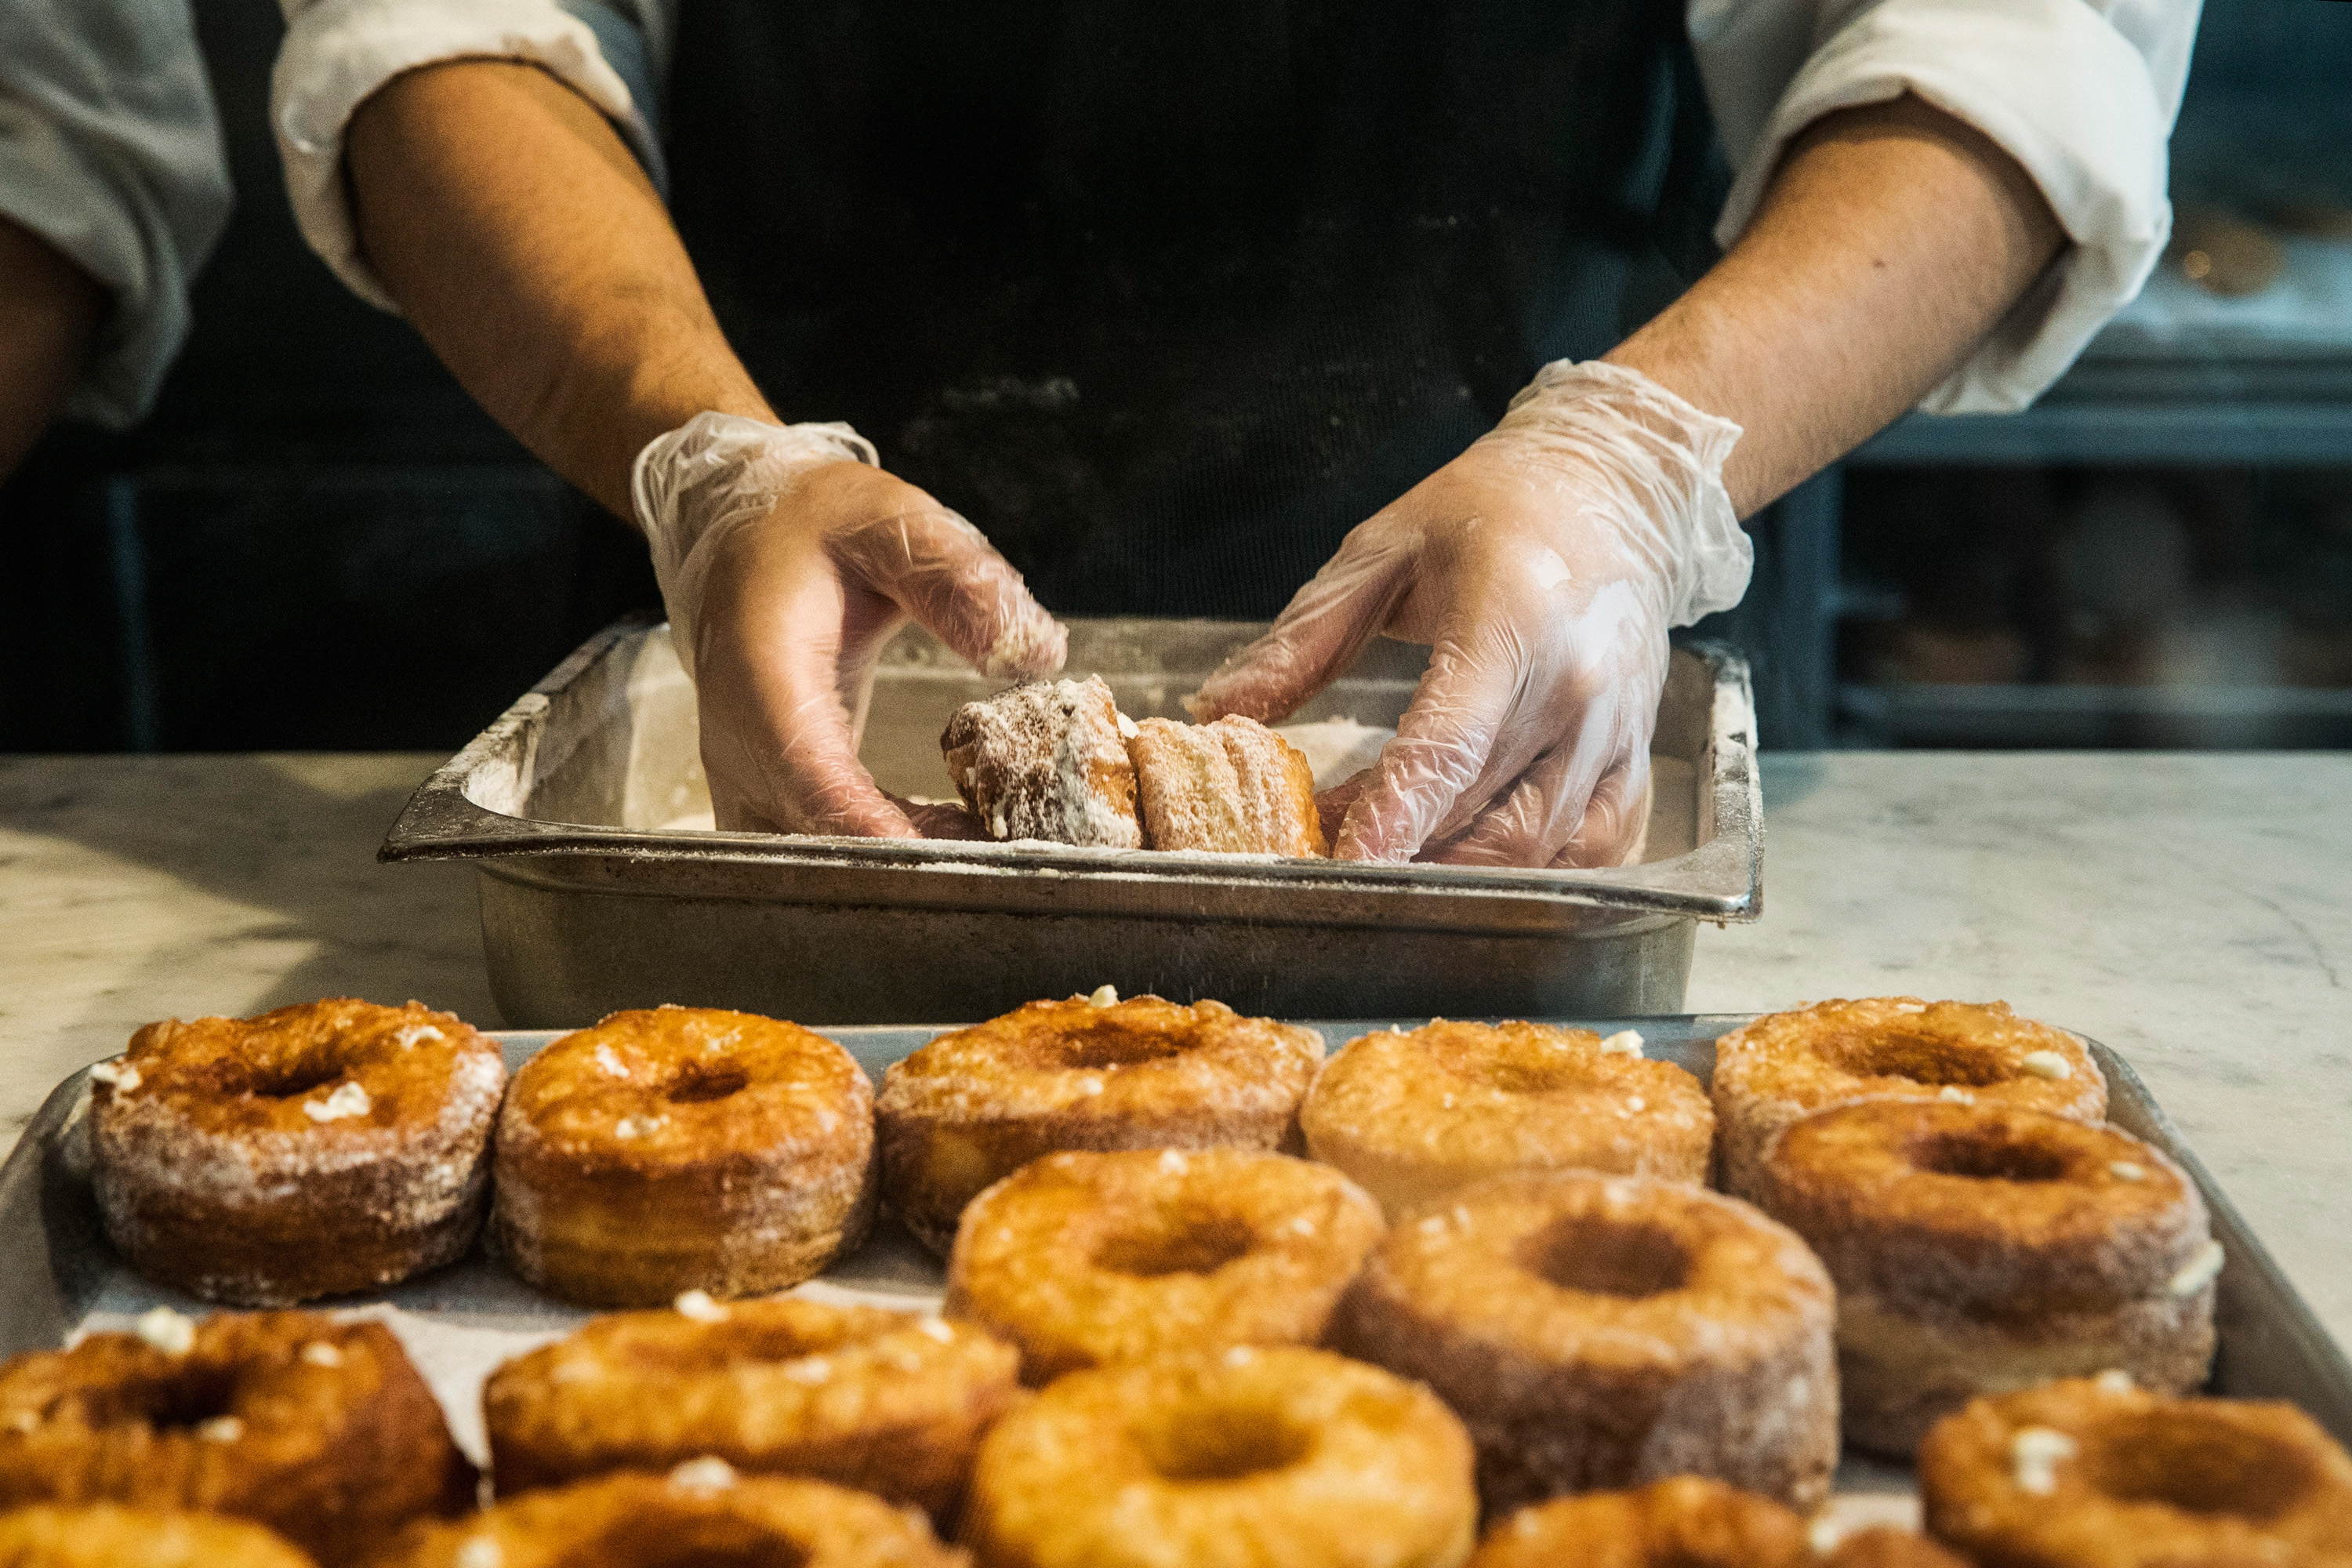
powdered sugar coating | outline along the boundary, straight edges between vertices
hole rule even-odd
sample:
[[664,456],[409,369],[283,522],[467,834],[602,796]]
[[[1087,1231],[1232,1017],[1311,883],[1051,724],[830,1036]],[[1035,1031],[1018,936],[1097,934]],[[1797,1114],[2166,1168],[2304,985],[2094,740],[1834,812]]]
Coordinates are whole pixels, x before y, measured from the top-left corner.
[[1142,720],[1128,749],[1135,766],[1146,840],[1154,849],[1313,857],[1328,853],[1315,805],[1311,770],[1305,757],[1272,731],[1243,716],[1228,716],[1200,727],[1163,719]]
[[954,713],[940,741],[949,773],[972,813],[997,840],[1039,839],[1086,847],[1136,848],[1143,842],[1135,805],[1135,777],[1109,687],[1097,676],[1084,680],[1035,681],[1017,686],[983,702],[967,703]]

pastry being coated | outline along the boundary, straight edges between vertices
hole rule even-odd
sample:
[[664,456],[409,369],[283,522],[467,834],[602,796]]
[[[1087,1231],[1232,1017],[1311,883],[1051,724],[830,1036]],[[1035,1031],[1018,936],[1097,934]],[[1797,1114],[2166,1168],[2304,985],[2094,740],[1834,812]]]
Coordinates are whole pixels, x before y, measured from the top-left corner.
[[1315,801],[1312,771],[1306,755],[1254,720],[1234,714],[1199,727],[1164,719],[1141,720],[1128,745],[1134,764],[1145,843],[1153,849],[1252,853],[1299,858],[1328,855]]
[[1323,1039],[1311,1030],[1238,1015],[1213,1000],[1185,1006],[1149,995],[1119,1002],[1107,988],[1094,997],[1032,1003],[988,1023],[941,1036],[888,1068],[876,1105],[886,1205],[926,1247],[944,1257],[966,1204],[983,1188],[1047,1152],[1071,1149],[1279,1147],[1295,1133],[1298,1108],[1323,1055]]
[[1800,1237],[1744,1204],[1686,1184],[1577,1172],[1500,1177],[1399,1220],[1369,1260],[1333,1322],[1334,1346],[1427,1384],[1465,1419],[1478,1447],[1480,1487],[1490,1516],[1559,1493],[1626,1487],[1684,1473],[1711,1477],[1804,1510],[1823,1500],[1838,1452],[1837,1384],[1832,1342],[1833,1292],[1827,1272]]
[[1477,1516],[1469,1445],[1459,1422],[1425,1388],[1316,1349],[1239,1349],[1211,1357],[1179,1358],[1070,1374],[1003,1419],[982,1445],[961,1531],[982,1568],[1453,1568],[1468,1555]]
[[1932,1423],[1977,1394],[2116,1368],[2160,1393],[2183,1393],[2203,1384],[2214,1349],[2213,1304],[2221,1255],[2196,1186],[2162,1152],[2118,1130],[2032,1111],[1928,1100],[1877,1100],[1834,1108],[1801,1120],[1780,1136],[1764,1167],[1760,1205],[1806,1238],[1829,1268],[1839,1290],[1838,1343],[1847,1442],[1907,1456]]
[[246,1305],[283,1305],[385,1285],[458,1258],[478,1235],[488,1179],[489,1138],[506,1075],[497,1046],[454,1016],[411,1002],[402,1008],[335,998],[241,1019],[163,1020],[140,1029],[123,1055],[92,1068],[90,1121],[94,1189],[108,1239],[144,1277],[206,1300]]
[[2305,1414],[2283,1402],[2165,1397],[2135,1388],[2120,1376],[2065,1381],[1976,1401],[1935,1426],[1919,1450],[1917,1469],[1927,1529],[1985,1568],[2183,1568],[2187,1565],[2293,1564],[2296,1568],[2352,1568],[2352,1458]]
[[795,1025],[742,1013],[668,1006],[617,1013],[547,1047],[518,1071],[499,1119],[496,1156],[494,1236],[506,1263],[524,1280],[568,1300],[611,1307],[662,1304],[692,1289],[725,1298],[780,1289],[813,1276],[864,1237],[876,1191],[871,1085],[855,1059],[837,1045]]
[[1408,1035],[1382,1030],[1353,1040],[1323,1068],[1300,1111],[1301,1125],[1310,1154],[1346,1172],[1394,1215],[1491,1176],[1527,1171],[1571,1168],[1704,1183],[1710,1162],[1715,1121],[1706,1091],[1694,1076],[1672,1063],[1643,1059],[1638,1044],[1615,1036],[1608,1046],[1592,1031],[1515,1021],[1497,1025],[1434,1020]]
[[317,1568],[312,1559],[271,1531],[253,1523],[209,1513],[130,1508],[102,1503],[78,1507],[34,1506],[0,1513],[0,1564],[9,1568]]
[[1921,1099],[2038,1110],[2095,1125],[2105,1117],[2107,1085],[2081,1040],[2064,1031],[2017,1016],[2005,1001],[1980,1005],[1889,997],[1826,1003],[1759,1018],[1719,1039],[1710,1086],[1720,1131],[1722,1187],[1737,1196],[1753,1196],[1769,1142],[1790,1123],[1816,1110],[1864,1099]]
[[974,816],[997,840],[1036,839],[1087,847],[1134,848],[1142,845],[1135,773],[1126,745],[1133,726],[1117,711],[1108,686],[1097,675],[1085,679],[1029,682],[956,710],[940,741],[947,769]]
[[717,1456],[745,1474],[796,1474],[858,1489],[948,1518],[987,1427],[1013,1403],[1018,1389],[1018,1352],[975,1326],[866,1306],[836,1306],[791,1297],[723,1304],[690,1295],[671,1310],[612,1314],[499,1367],[484,1385],[482,1402],[495,1478],[501,1497],[614,1470],[664,1471],[699,1456]]
[[1582,1568],[1812,1568],[1815,1561],[1803,1518],[1778,1502],[1703,1477],[1685,1475],[1663,1479],[1633,1490],[1600,1491],[1557,1499],[1524,1508],[1493,1526],[1470,1561],[1470,1568],[1557,1568],[1571,1562]]
[[1072,1370],[1174,1353],[1205,1353],[1231,1347],[1319,1342],[1338,1300],[1384,1230],[1376,1204],[1346,1178],[1325,1166],[1271,1152],[1219,1149],[1059,1153],[1035,1162],[985,1191],[967,1208],[950,1262],[945,1311],[982,1324],[1021,1347],[1024,1382],[1040,1384]]
[[472,1504],[476,1475],[452,1441],[439,1406],[388,1329],[376,1321],[338,1321],[307,1312],[221,1313],[198,1323],[159,1307],[140,1320],[137,1333],[93,1332],[70,1350],[22,1355],[0,1367],[0,1509],[25,1503],[118,1502],[143,1509],[194,1510],[241,1517],[270,1528],[330,1568],[357,1561],[379,1546],[387,1531],[419,1514],[455,1515]]
[[966,1553],[940,1545],[919,1513],[898,1508],[876,1497],[814,1480],[737,1475],[725,1462],[706,1457],[661,1475],[615,1475],[507,1500],[459,1522],[411,1527],[372,1562],[370,1568],[970,1568]]

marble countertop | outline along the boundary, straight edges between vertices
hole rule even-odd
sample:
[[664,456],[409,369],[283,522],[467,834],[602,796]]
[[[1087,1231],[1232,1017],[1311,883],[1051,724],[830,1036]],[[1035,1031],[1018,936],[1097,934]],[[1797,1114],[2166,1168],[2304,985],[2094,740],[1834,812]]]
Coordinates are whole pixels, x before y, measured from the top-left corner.
[[[2352,796],[2352,755],[1831,753],[1766,760],[1767,911],[1755,926],[1701,930],[1687,1005],[1694,1011],[1756,1011],[1840,995],[1893,993],[2011,1000],[2020,1010],[2101,1038],[2131,1061],[2340,1343],[2352,1344],[2352,837],[2340,804]],[[55,1082],[157,1016],[247,1013],[328,994],[423,1000],[485,1025],[497,1021],[481,963],[470,868],[446,865],[377,866],[373,852],[400,805],[438,755],[0,758],[0,1148],[7,1147]]]

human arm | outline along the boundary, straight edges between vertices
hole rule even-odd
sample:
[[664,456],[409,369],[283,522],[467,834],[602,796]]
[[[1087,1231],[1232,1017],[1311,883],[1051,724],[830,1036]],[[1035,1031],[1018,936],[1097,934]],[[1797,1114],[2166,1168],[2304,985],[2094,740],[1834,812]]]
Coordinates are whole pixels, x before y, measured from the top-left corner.
[[64,405],[106,308],[106,292],[85,270],[21,226],[0,216],[0,479],[10,474]]

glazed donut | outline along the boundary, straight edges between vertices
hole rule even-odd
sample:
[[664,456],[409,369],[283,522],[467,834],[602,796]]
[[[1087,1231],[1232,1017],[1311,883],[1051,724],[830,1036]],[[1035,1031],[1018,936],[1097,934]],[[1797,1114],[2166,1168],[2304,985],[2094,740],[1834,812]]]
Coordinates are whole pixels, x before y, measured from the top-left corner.
[[1738,1197],[1753,1196],[1768,1145],[1787,1125],[1811,1111],[1864,1098],[1927,1099],[2031,1109],[2095,1125],[2105,1120],[2105,1081],[2080,1039],[2063,1031],[2016,1016],[2005,1001],[1981,1005],[1890,997],[1827,1003],[1761,1017],[1717,1040],[1711,1087],[1720,1134],[1722,1187]]
[[2352,1458],[2309,1417],[2286,1403],[2165,1397],[2134,1388],[2118,1374],[1979,1399],[1936,1426],[1920,1447],[1917,1467],[1927,1526],[1931,1532],[1989,1568],[2184,1568],[2191,1564],[2293,1563],[2301,1568],[2342,1568],[2352,1562]]
[[519,1071],[499,1118],[495,1159],[494,1238],[506,1262],[523,1280],[572,1302],[615,1306],[662,1305],[689,1289],[728,1297],[780,1289],[812,1277],[863,1239],[875,1201],[871,1083],[847,1050],[796,1025],[738,1012],[667,1006],[616,1014],[548,1046]]
[[124,1508],[107,1503],[79,1507],[34,1506],[0,1514],[0,1564],[9,1568],[316,1568],[311,1559],[270,1531],[253,1523],[211,1514]]
[[136,1333],[93,1332],[70,1350],[21,1355],[0,1367],[0,1507],[36,1502],[79,1504],[106,1500],[148,1509],[199,1510],[238,1516],[269,1527],[332,1568],[370,1552],[390,1529],[420,1513],[457,1514],[473,1502],[476,1475],[452,1441],[439,1406],[388,1329],[375,1321],[337,1321],[302,1311],[215,1315],[199,1324],[161,1307],[141,1318]]
[[1910,1531],[1882,1525],[1864,1529],[1843,1538],[1821,1559],[1822,1568],[1971,1568],[1969,1563],[1929,1539]]
[[1242,1150],[1062,1152],[1034,1163],[982,1193],[967,1209],[949,1265],[945,1311],[982,1324],[1020,1347],[1024,1381],[1039,1384],[1073,1370],[1172,1352],[1318,1342],[1337,1302],[1383,1229],[1374,1201],[1336,1171],[1289,1156]]
[[381,1286],[456,1260],[479,1231],[491,1129],[506,1075],[497,1046],[454,1016],[411,1002],[400,1009],[335,998],[243,1019],[163,1020],[138,1030],[123,1055],[93,1067],[89,1119],[95,1193],[108,1239],[142,1276],[209,1300],[278,1306]]
[[1333,1058],[1318,1077],[1299,1114],[1307,1146],[1313,1157],[1337,1166],[1370,1191],[1391,1216],[1490,1176],[1530,1170],[1573,1168],[1704,1183],[1710,1162],[1715,1120],[1706,1092],[1694,1076],[1672,1063],[1643,1059],[1638,1043],[1610,1045],[1591,1031],[1516,1021],[1496,1025],[1436,1020],[1409,1034],[1383,1030],[1355,1039]]
[[495,1481],[501,1497],[616,1469],[662,1471],[701,1455],[716,1456],[745,1473],[802,1475],[877,1493],[946,1519],[968,1473],[982,1435],[1017,1394],[1018,1353],[975,1327],[874,1308],[783,1299],[721,1305],[688,1295],[675,1310],[615,1313],[498,1368],[482,1392]]
[[1213,1357],[1179,1357],[1069,1375],[1005,1417],[982,1443],[961,1532],[982,1568],[1125,1568],[1129,1565],[1451,1568],[1468,1554],[1476,1516],[1469,1444],[1458,1421],[1426,1390],[1358,1363],[1310,1348],[1234,1349]]
[[1656,1481],[1637,1489],[1591,1492],[1522,1508],[1490,1530],[1470,1560],[1470,1568],[1553,1568],[1570,1562],[1585,1568],[1811,1568],[1813,1559],[1804,1520],[1778,1502],[1706,1478],[1685,1474]]
[[370,1568],[677,1568],[688,1564],[789,1565],[793,1568],[965,1568],[966,1555],[940,1545],[919,1513],[895,1508],[876,1497],[814,1480],[739,1477],[722,1461],[706,1457],[661,1475],[621,1474],[525,1494],[461,1521],[412,1526]]
[[1797,1236],[1743,1204],[1685,1184],[1575,1172],[1503,1177],[1457,1194],[1452,1204],[1401,1223],[1369,1260],[1332,1325],[1336,1348],[1429,1384],[1466,1422],[1478,1448],[1481,1489],[1490,1516],[1558,1493],[1622,1487],[1684,1473],[1715,1478],[1805,1510],[1824,1498],[1838,1448],[1832,1289],[1823,1267]]
[[1295,1131],[1297,1110],[1322,1056],[1323,1042],[1313,1031],[1236,1014],[1213,1000],[1185,1007],[1150,995],[1120,1002],[1108,986],[1089,999],[1032,1003],[988,1023],[940,1037],[887,1069],[877,1104],[885,1203],[925,1246],[943,1257],[955,1238],[958,1216],[979,1191],[1045,1153],[1066,1149],[1278,1148]]
[[1826,1264],[1838,1289],[1837,1334],[1846,1441],[1907,1457],[1929,1426],[1975,1395],[2115,1368],[2163,1393],[2183,1393],[2203,1383],[2214,1350],[2213,1303],[2221,1255],[2197,1188],[2163,1153],[2117,1130],[2032,1111],[1927,1100],[1877,1100],[1835,1108],[1801,1120],[1783,1132],[1764,1164],[1760,1206],[1804,1237]]

